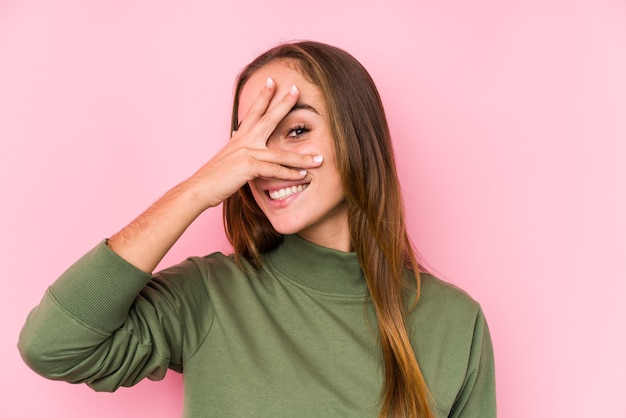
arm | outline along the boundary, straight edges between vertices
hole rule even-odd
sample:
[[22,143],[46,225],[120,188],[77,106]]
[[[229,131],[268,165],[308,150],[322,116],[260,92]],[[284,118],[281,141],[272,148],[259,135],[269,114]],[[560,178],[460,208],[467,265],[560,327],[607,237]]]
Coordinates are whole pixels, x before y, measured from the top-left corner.
[[168,192],[151,207],[123,229],[109,239],[108,244],[113,251],[138,268],[146,272],[151,272],[186,229],[204,210],[218,205],[248,182],[257,177],[268,177],[289,180],[298,180],[306,175],[306,169],[321,165],[310,156],[266,148],[266,141],[278,124],[296,103],[299,93],[295,87],[275,105],[267,109],[275,91],[275,84],[270,78],[268,81],[239,127],[227,145],[206,164],[191,177]]
[[494,362],[493,348],[487,324],[483,312],[479,310],[476,319],[465,381],[457,397],[450,414],[450,418],[496,418],[496,396]]
[[108,240],[108,246],[102,243],[71,267],[47,291],[42,301],[30,314],[20,336],[19,349],[26,362],[39,373],[47,377],[75,382],[87,382],[101,390],[113,390],[120,385],[132,384],[142,377],[161,378],[167,367],[180,368],[182,360],[180,350],[186,336],[179,333],[186,316],[202,314],[185,310],[190,306],[204,306],[190,300],[203,296],[202,281],[191,266],[176,267],[152,279],[150,274],[165,254],[200,213],[219,204],[251,179],[259,176],[286,179],[301,179],[304,175],[301,170],[321,165],[310,156],[268,149],[265,141],[296,102],[299,93],[295,88],[270,108],[269,104],[275,92],[275,83],[267,82],[236,133],[221,151],[189,178],[168,192],[145,212]]
[[42,301],[30,314],[20,336],[19,347],[25,362],[38,373],[51,379],[88,384],[96,390],[113,391],[120,386],[131,386],[146,376],[154,380],[163,378],[168,367],[181,372],[184,358],[183,348],[190,350],[199,344],[210,328],[212,314],[203,276],[193,261],[189,260],[163,271],[152,277],[129,264],[101,243],[70,267],[47,291]]

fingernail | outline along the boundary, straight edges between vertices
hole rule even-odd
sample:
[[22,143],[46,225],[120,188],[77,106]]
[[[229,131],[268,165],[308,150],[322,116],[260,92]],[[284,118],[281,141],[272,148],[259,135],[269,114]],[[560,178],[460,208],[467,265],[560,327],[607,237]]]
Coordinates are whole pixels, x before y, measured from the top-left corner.
[[294,85],[292,85],[290,92],[291,95],[293,96],[297,95],[298,91],[298,88]]
[[272,78],[270,77],[268,77],[266,81],[266,86],[267,88],[271,88],[274,84],[274,82]]
[[313,161],[317,163],[321,163],[323,161],[323,157],[322,155],[318,155],[313,157]]
[[300,172],[299,170],[299,174],[303,177],[306,176],[307,172],[306,170],[302,170]]

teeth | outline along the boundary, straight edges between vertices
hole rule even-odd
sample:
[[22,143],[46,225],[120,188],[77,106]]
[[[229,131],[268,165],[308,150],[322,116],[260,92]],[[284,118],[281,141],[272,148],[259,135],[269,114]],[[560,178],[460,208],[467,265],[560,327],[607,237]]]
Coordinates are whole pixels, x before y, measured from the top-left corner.
[[269,192],[269,196],[274,200],[282,200],[294,194],[302,191],[308,187],[308,184],[303,184],[301,185],[293,186]]

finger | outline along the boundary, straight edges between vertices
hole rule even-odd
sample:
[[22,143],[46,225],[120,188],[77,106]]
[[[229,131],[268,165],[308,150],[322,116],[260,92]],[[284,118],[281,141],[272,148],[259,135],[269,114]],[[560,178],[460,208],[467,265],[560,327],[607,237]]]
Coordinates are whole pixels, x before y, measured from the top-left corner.
[[264,115],[275,93],[275,81],[270,77],[268,77],[264,86],[258,95],[255,99],[247,113],[240,122],[238,129],[238,131],[246,132],[251,127]]
[[262,149],[258,150],[255,150],[252,157],[261,162],[280,165],[288,168],[299,169],[307,169],[319,167],[323,161],[323,156],[319,155],[312,155],[302,154],[276,149]]
[[278,164],[263,162],[258,165],[256,174],[256,178],[288,180],[299,180],[305,178],[308,172],[304,169],[288,167]]
[[270,135],[293,108],[297,101],[299,96],[299,90],[294,84],[288,93],[277,103],[268,110],[266,112],[256,124],[254,129],[258,129],[259,131],[255,137],[263,139],[263,145],[265,145]]

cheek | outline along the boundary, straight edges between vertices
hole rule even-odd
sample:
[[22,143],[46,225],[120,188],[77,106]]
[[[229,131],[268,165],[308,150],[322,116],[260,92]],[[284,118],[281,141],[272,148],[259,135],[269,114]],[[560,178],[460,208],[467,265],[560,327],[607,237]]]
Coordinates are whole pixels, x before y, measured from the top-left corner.
[[261,195],[265,192],[260,191],[255,185],[255,181],[250,181],[249,183],[248,181],[248,186],[250,189],[253,197],[258,206],[260,207],[260,203],[261,199],[263,196]]
[[345,196],[345,192],[340,172],[334,165],[332,161],[328,161],[324,160],[324,166],[319,168],[317,172],[312,174],[326,193],[333,196]]
[[325,138],[323,139],[313,138],[310,140],[306,140],[298,143],[294,143],[290,149],[290,151],[296,152],[301,154],[314,155],[322,155],[324,158],[323,166],[331,165],[336,168],[335,151],[333,142]]

